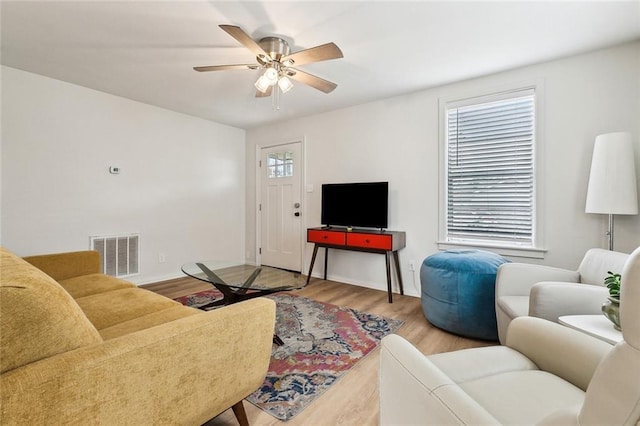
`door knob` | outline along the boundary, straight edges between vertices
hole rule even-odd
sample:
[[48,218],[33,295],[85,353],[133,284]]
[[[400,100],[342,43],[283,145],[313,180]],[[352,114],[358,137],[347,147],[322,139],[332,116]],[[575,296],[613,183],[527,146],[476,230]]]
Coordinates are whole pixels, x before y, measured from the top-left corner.
[[300,207],[300,203],[296,202],[295,204],[294,202],[294,208],[298,208]]

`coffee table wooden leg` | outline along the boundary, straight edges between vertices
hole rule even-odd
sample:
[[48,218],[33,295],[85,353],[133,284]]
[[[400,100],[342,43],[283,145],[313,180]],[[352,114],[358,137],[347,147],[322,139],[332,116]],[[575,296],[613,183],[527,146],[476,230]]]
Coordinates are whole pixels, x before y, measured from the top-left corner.
[[240,425],[241,426],[249,426],[249,424],[245,409],[244,408],[242,400],[232,406],[233,411]]

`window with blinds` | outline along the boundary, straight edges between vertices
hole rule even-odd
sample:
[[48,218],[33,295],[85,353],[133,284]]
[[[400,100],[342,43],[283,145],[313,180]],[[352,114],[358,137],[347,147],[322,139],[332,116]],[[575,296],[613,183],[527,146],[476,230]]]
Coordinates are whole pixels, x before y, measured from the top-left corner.
[[450,242],[481,242],[509,246],[534,247],[534,199],[535,94],[533,88],[497,96],[492,99],[486,97],[458,103],[450,103],[446,107],[446,239]]

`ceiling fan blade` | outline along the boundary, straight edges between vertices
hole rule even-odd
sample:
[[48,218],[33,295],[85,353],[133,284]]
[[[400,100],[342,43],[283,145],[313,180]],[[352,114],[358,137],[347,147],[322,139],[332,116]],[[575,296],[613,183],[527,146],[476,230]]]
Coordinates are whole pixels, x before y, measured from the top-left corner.
[[300,65],[328,60],[341,58],[344,56],[338,46],[331,42],[291,54],[281,58],[280,62],[285,63],[288,61],[293,61],[292,65]]
[[256,90],[256,92],[255,97],[258,98],[267,97],[271,96],[273,90],[273,86],[269,86],[265,92],[264,93],[259,90]]
[[239,42],[251,51],[257,56],[263,57],[270,61],[271,59],[265,51],[247,34],[238,26],[228,25],[218,25],[222,29]]
[[312,87],[325,93],[329,93],[333,91],[337,86],[337,84],[305,72],[295,69],[296,70],[289,68],[286,75],[295,80],[308,85]]
[[218,71],[227,70],[240,69],[244,69],[255,70],[259,68],[259,66],[254,64],[238,64],[236,65],[226,65],[206,66],[202,66],[194,67],[193,69],[199,72]]

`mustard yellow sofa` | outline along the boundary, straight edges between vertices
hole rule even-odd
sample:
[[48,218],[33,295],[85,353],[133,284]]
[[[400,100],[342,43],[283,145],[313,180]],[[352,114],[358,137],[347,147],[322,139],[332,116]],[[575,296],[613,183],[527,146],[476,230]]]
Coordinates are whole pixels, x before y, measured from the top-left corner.
[[232,406],[241,424],[246,422],[242,400],[262,384],[269,364],[275,319],[275,303],[269,299],[259,298],[207,312],[193,309],[119,279],[101,274],[98,252],[87,251],[21,258],[0,247],[0,394],[1,402],[0,425],[69,424],[144,425],[172,424],[199,425]]

